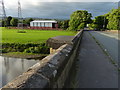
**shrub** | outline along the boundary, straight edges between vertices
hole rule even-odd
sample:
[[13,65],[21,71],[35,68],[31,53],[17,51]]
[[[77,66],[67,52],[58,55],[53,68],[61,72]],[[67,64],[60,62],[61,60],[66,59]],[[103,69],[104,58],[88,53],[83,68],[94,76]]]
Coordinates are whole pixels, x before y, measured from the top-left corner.
[[25,49],[24,52],[26,53],[30,53],[29,47],[28,49]]
[[2,51],[2,53],[7,53],[8,52],[7,49],[3,48]]
[[6,53],[7,52],[20,52],[33,53],[38,53],[45,54],[49,54],[49,47],[47,47],[45,43],[37,44],[29,43],[25,44],[21,44],[17,43],[18,44],[14,43],[3,43],[2,46],[4,47],[1,47],[5,49],[2,51]]
[[26,31],[17,31],[17,33],[26,33]]

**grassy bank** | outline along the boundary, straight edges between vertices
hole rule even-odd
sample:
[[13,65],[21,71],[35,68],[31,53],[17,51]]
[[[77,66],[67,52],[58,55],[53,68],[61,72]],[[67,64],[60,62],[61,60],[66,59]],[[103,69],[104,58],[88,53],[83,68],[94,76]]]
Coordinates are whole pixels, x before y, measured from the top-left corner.
[[18,30],[16,29],[9,29],[4,28],[0,29],[2,30],[2,43],[40,43],[47,42],[45,41],[51,37],[53,37],[63,35],[72,36],[76,34],[75,32],[71,31],[65,31],[51,30],[23,30],[27,33],[18,33]]
[[12,57],[23,58],[38,58],[43,57],[49,54],[49,47],[47,47],[45,43],[47,42],[45,41],[51,37],[60,36],[62,35],[73,36],[77,33],[76,32],[70,31],[66,31],[50,30],[22,30],[14,29],[0,28],[0,30],[2,33],[2,46],[1,50],[3,53],[3,55]]

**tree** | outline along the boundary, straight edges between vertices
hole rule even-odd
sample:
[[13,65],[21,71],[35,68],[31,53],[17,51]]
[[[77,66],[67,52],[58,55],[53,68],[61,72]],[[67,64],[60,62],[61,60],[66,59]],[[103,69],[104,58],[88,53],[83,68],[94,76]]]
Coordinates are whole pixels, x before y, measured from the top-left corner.
[[98,25],[97,26],[97,28],[98,30],[103,29],[104,22],[104,18],[106,17],[103,16],[97,16],[96,18],[95,16],[94,24]]
[[12,17],[10,16],[8,16],[6,21],[6,25],[8,26],[12,26],[10,24],[10,22],[12,19]]
[[58,20],[58,28],[61,28],[62,26],[62,20]]
[[117,9],[112,9],[108,14],[108,18],[107,16],[108,20],[108,23],[107,28],[111,30],[119,30],[120,28],[120,7]]
[[96,16],[95,19],[94,18],[91,24],[89,24],[89,28],[91,29],[95,29],[99,30],[106,29],[108,22],[107,18],[106,17],[108,16],[104,15],[100,15],[102,16]]
[[93,30],[94,28],[94,30],[98,29],[99,25],[97,24],[91,23],[90,25],[89,23],[89,27],[88,25],[89,29]]
[[26,24],[30,25],[30,22],[34,20],[31,18],[27,19],[25,19],[24,22],[24,24]]
[[85,23],[81,23],[78,27],[77,29],[80,30],[80,29],[84,29],[85,25]]
[[82,23],[86,24],[84,25],[85,27],[87,23],[90,23],[91,21],[91,17],[93,16],[89,13],[87,12],[89,11],[83,10],[78,10],[74,12],[73,12],[71,16],[70,15],[69,29],[70,30],[77,30],[81,27],[81,23]]
[[69,20],[65,20],[61,22],[61,27],[59,27],[65,30],[69,27]]
[[92,16],[92,14],[90,13],[88,13],[87,20],[87,24],[89,24],[93,22],[91,18]]
[[69,26],[69,20],[57,20],[58,22],[58,28],[60,28],[66,30]]
[[12,21],[11,19],[10,23],[12,26],[17,26],[18,22],[18,19],[16,18],[12,18]]

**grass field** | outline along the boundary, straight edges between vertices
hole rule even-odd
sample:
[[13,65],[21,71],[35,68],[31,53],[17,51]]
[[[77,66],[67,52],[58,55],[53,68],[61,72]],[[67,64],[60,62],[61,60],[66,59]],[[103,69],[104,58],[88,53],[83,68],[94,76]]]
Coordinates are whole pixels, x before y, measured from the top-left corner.
[[70,31],[64,31],[50,30],[23,30],[27,32],[25,33],[18,33],[18,30],[16,29],[10,29],[4,28],[0,28],[1,31],[0,32],[2,31],[2,43],[41,43],[45,42],[48,38],[57,36],[64,35],[72,36],[76,34],[76,32]]

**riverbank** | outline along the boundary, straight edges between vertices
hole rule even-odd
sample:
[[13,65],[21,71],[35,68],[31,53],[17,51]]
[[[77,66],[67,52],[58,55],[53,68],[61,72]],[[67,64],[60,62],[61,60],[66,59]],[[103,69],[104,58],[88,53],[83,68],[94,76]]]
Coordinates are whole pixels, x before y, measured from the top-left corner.
[[[3,55],[9,57],[21,58],[28,59],[41,59],[48,55],[50,52],[50,46],[49,48],[46,44],[46,40],[47,40],[52,37],[59,36],[65,36],[63,35],[68,36],[73,36],[77,33],[73,31],[68,31],[62,30],[64,31],[54,30],[48,30],[50,31],[46,30],[24,30],[25,33],[21,32],[19,32],[18,33],[18,29],[14,29],[2,28],[1,26],[0,30],[2,34],[2,47],[0,47],[0,53],[1,51]],[[23,31],[22,29],[20,30],[19,31]]]
[[33,59],[40,60],[47,56],[49,54],[35,54],[31,53],[17,52],[11,52],[7,53],[3,53],[2,56],[15,58],[28,59]]

